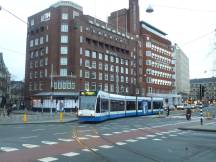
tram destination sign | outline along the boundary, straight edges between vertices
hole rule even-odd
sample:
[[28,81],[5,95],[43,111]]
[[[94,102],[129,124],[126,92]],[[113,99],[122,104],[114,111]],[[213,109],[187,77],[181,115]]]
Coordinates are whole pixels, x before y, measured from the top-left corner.
[[81,91],[80,94],[80,96],[96,96],[97,94],[97,92],[95,91]]

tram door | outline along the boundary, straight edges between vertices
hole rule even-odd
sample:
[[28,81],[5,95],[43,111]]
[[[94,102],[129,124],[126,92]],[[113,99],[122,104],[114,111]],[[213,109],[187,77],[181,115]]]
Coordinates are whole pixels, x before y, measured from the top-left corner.
[[143,101],[142,104],[142,108],[144,115],[148,113],[148,102],[147,101]]

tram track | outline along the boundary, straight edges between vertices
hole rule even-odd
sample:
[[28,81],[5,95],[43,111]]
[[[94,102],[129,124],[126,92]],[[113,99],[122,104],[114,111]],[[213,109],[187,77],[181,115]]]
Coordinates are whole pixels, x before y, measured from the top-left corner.
[[[100,137],[100,138],[108,143],[121,149],[129,152],[142,157],[153,161],[156,162],[164,162],[160,160],[150,155],[149,155],[136,151],[129,147],[125,146],[124,147],[116,144],[116,143],[107,138],[100,133],[99,134],[96,128],[91,126],[90,128],[92,133],[94,134],[92,135],[96,135]],[[105,156],[99,153],[92,148],[90,147],[84,142],[79,139],[78,128],[76,125],[75,128],[73,130],[73,137],[75,140],[82,148],[87,149],[93,153],[97,156],[102,160],[106,161],[107,162],[113,162],[112,160]]]

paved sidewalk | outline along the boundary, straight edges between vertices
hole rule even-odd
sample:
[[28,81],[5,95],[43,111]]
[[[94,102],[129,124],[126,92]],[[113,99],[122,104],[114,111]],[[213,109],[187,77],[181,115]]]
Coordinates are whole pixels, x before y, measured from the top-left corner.
[[61,122],[60,117],[60,113],[57,113],[53,112],[52,114],[50,113],[33,112],[29,111],[25,114],[27,114],[26,116],[27,120],[26,123],[24,123],[24,111],[14,111],[16,112],[12,112],[9,117],[1,115],[0,118],[0,125],[8,125],[23,124],[38,124],[61,123],[65,123],[70,122],[77,121],[77,118],[76,113],[69,112],[65,113],[63,113],[63,118]]
[[203,124],[202,126],[199,122],[199,125],[192,126],[188,126],[177,128],[181,130],[186,130],[199,131],[214,132],[216,132],[216,120],[210,120],[212,121],[207,120],[204,120]]

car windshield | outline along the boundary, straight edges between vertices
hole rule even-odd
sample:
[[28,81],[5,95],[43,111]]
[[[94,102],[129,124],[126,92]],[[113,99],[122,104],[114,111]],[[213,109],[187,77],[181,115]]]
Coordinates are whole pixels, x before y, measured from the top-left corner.
[[95,108],[96,96],[81,96],[80,101],[80,110],[86,109],[90,110],[94,110]]

